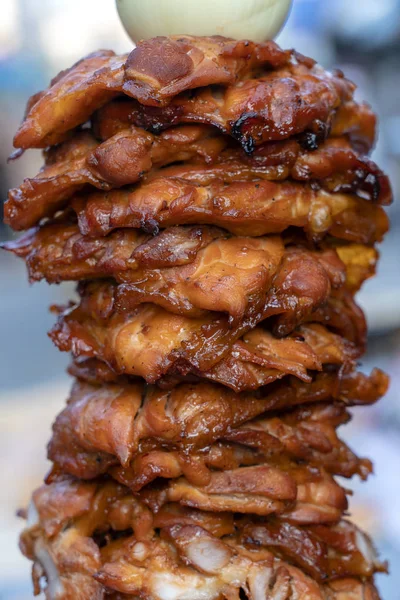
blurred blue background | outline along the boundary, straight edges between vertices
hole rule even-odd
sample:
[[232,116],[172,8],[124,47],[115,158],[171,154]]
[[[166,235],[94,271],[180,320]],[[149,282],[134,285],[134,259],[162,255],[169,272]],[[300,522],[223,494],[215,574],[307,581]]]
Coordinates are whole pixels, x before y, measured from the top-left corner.
[[[20,556],[15,542],[21,524],[15,516],[15,508],[26,504],[31,489],[39,483],[46,469],[45,446],[52,420],[65,401],[69,383],[64,371],[68,358],[54,349],[46,334],[53,321],[46,307],[67,298],[73,290],[67,286],[28,285],[23,264],[4,252],[0,256],[0,452],[3,483],[0,495],[0,600],[26,600],[32,597],[28,562]],[[392,221],[392,230],[383,245],[378,279],[368,282],[359,299],[367,312],[370,328],[369,351],[360,367],[370,370],[375,364],[392,375],[392,386],[387,398],[374,408],[355,412],[355,420],[342,431],[357,452],[374,458],[376,474],[366,484],[352,483],[356,493],[351,502],[351,516],[374,535],[382,555],[391,561],[391,577],[379,576],[379,586],[384,600],[400,600],[400,511],[397,505],[400,495],[400,203],[389,208]],[[113,0],[2,0],[0,23],[0,190],[3,200],[9,188],[20,184],[24,177],[33,176],[41,164],[40,152],[29,151],[20,160],[7,165],[6,160],[12,149],[12,137],[21,119],[28,96],[47,85],[50,78],[84,55],[100,47],[124,52],[132,47],[118,20]],[[359,85],[358,96],[369,101],[380,117],[380,138],[373,158],[391,175],[396,198],[400,190],[400,0],[295,0],[292,14],[278,42],[315,58],[326,67],[338,66]],[[8,239],[13,235],[3,223],[0,214],[0,240]]]

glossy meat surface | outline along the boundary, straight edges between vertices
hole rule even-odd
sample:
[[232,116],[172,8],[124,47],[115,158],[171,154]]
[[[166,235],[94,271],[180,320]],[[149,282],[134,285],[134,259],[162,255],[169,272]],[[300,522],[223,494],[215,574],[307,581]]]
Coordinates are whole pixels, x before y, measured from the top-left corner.
[[350,420],[344,404],[318,404],[290,411],[282,415],[260,416],[274,409],[272,394],[256,399],[248,394],[239,397],[218,386],[204,384],[179,386],[168,392],[138,384],[94,386],[81,383],[75,385],[66,409],[58,417],[53,427],[53,435],[49,447],[49,456],[56,468],[80,478],[89,479],[98,476],[119,464],[129,471],[130,488],[139,489],[157,477],[178,477],[183,474],[194,484],[210,481],[210,469],[231,469],[265,463],[279,465],[283,458],[290,460],[307,461],[310,465],[323,467],[330,473],[349,477],[357,473],[365,479],[372,470],[369,461],[357,458],[337,436],[336,428]]
[[[303,148],[313,151],[319,147],[330,133],[335,138],[345,137],[350,142],[351,146],[361,154],[367,155],[371,152],[376,140],[376,116],[369,105],[365,103],[360,104],[351,99],[346,101],[333,113],[328,127],[322,123],[316,123],[314,129],[300,136],[300,141]],[[160,109],[142,106],[129,99],[119,98],[115,101],[111,101],[95,113],[92,119],[93,128],[96,136],[103,140],[107,139],[132,125],[143,126],[145,121],[150,129],[158,133],[169,127],[181,123],[185,123],[187,119],[182,108],[179,112],[173,107],[165,107]],[[194,98],[194,105],[200,113],[200,119],[207,116],[207,109],[214,111],[213,121],[221,120],[217,100],[221,107],[221,94],[211,93],[204,89],[199,92],[205,97]],[[173,101],[185,106],[184,96],[179,96]],[[199,122],[199,115],[191,114],[190,123]],[[256,145],[251,152],[258,150]],[[189,99],[194,96],[186,94]],[[190,105],[186,104],[187,112]],[[244,149],[250,155],[245,145]]]
[[[20,239],[7,242],[2,247],[25,260],[31,282],[45,279],[51,283],[69,280],[100,278],[114,278],[119,284],[117,299],[119,308],[123,310],[132,309],[138,304],[150,301],[159,304],[172,312],[189,316],[201,316],[202,310],[225,311],[235,319],[242,317],[249,303],[266,294],[277,271],[293,250],[290,245],[284,246],[285,240],[277,237],[248,238],[244,237],[233,238],[225,231],[211,226],[178,226],[169,228],[154,236],[135,229],[116,230],[106,237],[92,238],[82,235],[76,224],[61,219],[26,232]],[[340,275],[340,261],[335,267],[335,252],[344,265],[346,278],[345,287],[352,293],[356,292],[366,280],[375,274],[378,254],[375,248],[359,244],[337,244],[325,243],[325,254],[308,253],[307,258],[318,256],[324,266],[338,271],[331,279],[334,288],[345,274]]]
[[295,51],[282,51],[276,44],[184,35],[141,41],[129,55],[118,56],[106,49],[90,55],[57,76],[46,90],[30,98],[24,119],[14,139],[16,159],[28,148],[44,148],[44,168],[9,193],[4,218],[14,229],[27,231],[18,239],[1,246],[26,261],[30,281],[78,281],[78,301],[52,308],[59,318],[49,335],[61,351],[72,352],[74,385],[66,406],[55,420],[47,454],[52,463],[45,485],[34,492],[21,542],[22,552],[33,561],[34,592],[53,600],[380,600],[373,583],[374,573],[385,571],[368,536],[346,520],[349,490],[337,477],[366,479],[372,471],[372,462],[352,452],[337,430],[351,419],[349,407],[373,405],[387,390],[389,377],[376,368],[369,376],[355,370],[367,343],[366,319],[354,296],[376,269],[378,248],[389,226],[385,208],[393,200],[389,179],[369,157],[376,138],[376,117],[368,105],[354,101],[355,86],[338,71],[331,73]]
[[53,216],[56,211],[65,206],[71,196],[85,187],[91,186],[103,190],[108,190],[138,181],[153,168],[184,160],[213,161],[228,144],[228,140],[219,135],[211,128],[204,126],[189,125],[171,129],[157,136],[133,126],[118,133],[101,145],[89,131],[78,132],[66,142],[47,151],[45,166],[35,178],[26,179],[20,187],[10,190],[5,207],[5,217],[10,225],[17,229],[27,229],[43,218]]
[[272,41],[259,44],[249,41],[235,41],[219,36],[201,37],[182,36],[158,37],[145,41],[141,41],[128,57],[125,67],[126,80],[124,91],[144,104],[157,106],[168,103],[171,98],[184,91],[211,85],[229,86],[244,78],[257,68],[277,68],[289,64],[292,52],[282,50]]
[[31,282],[45,277],[49,282],[112,277],[119,283],[117,302],[121,310],[133,309],[137,305],[144,302],[153,302],[175,313],[194,317],[201,316],[206,310],[226,312],[235,320],[242,318],[249,305],[257,297],[265,296],[286,253],[281,238],[232,238],[224,231],[205,226],[174,227],[163,231],[156,238],[137,230],[118,230],[104,238],[88,238],[81,235],[77,226],[63,223],[56,223],[28,233],[18,242],[7,243],[6,247],[27,261]]
[[128,117],[133,124],[157,132],[172,125],[193,122],[212,125],[239,141],[246,152],[250,153],[260,144],[289,138],[303,133],[304,145],[314,148],[327,137],[335,113],[343,104],[352,99],[354,87],[339,74],[329,74],[320,67],[307,64],[294,59],[287,66],[240,81],[226,88],[203,87],[194,91],[175,96],[166,107],[144,106],[138,102],[131,102],[131,111]]
[[[331,333],[319,324],[305,325],[295,331],[292,336],[280,339],[261,327],[251,330],[238,339],[243,326],[224,330],[220,319],[191,319],[167,313],[159,307],[144,304],[131,314],[115,314],[106,320],[82,315],[79,308],[61,318],[51,333],[51,338],[62,351],[71,351],[75,357],[95,357],[107,363],[116,373],[142,377],[150,384],[169,376],[177,377],[192,374],[224,384],[236,391],[255,389],[292,373],[306,382],[312,380],[307,370],[321,370],[323,364],[349,365],[359,356],[359,352],[353,344]],[[214,334],[208,340],[206,353],[198,351],[207,343],[203,338],[206,327]],[[211,353],[212,343],[216,353]]]
[[[331,252],[312,255],[295,248],[287,254],[272,282],[272,286],[266,296],[262,296],[249,305],[242,318],[232,325],[229,316],[209,311],[202,317],[190,319],[184,316],[167,313],[162,307],[150,304],[143,304],[131,311],[115,310],[115,300],[118,287],[109,283],[91,283],[81,287],[81,303],[76,307],[68,308],[60,318],[50,335],[61,350],[73,352],[76,357],[83,356],[100,358],[118,373],[143,376],[151,383],[170,372],[184,375],[194,370],[202,375],[231,353],[233,357],[237,351],[239,360],[224,363],[226,370],[235,369],[235,363],[250,361],[261,366],[275,366],[270,362],[264,362],[263,354],[274,356],[267,350],[268,344],[273,343],[279,356],[287,343],[294,351],[297,342],[300,351],[303,343],[292,340],[275,340],[267,330],[260,332],[260,339],[251,332],[244,346],[231,347],[240,337],[268,317],[274,317],[274,331],[280,336],[289,334],[299,323],[310,318],[314,311],[325,304],[333,288],[343,284],[343,266]],[[252,368],[247,376],[252,380],[256,374]],[[218,377],[225,379],[224,371],[221,367]],[[349,355],[354,355],[358,352],[354,346]],[[214,370],[209,376],[216,377]]]
[[[106,593],[115,593],[115,598],[150,597],[155,600],[166,600],[172,597],[201,600],[206,592],[208,599],[229,600],[245,595],[248,600],[260,600],[268,595],[271,600],[343,600],[349,592],[358,600],[377,600],[378,596],[373,585],[368,582],[370,573],[383,569],[369,540],[364,534],[345,521],[333,526],[314,526],[301,528],[274,522],[249,525],[239,520],[234,531],[233,524],[225,514],[213,515],[190,509],[181,510],[168,503],[157,516],[152,515],[143,503],[128,494],[125,488],[112,484],[79,484],[67,479],[41,488],[35,493],[30,512],[30,522],[21,539],[23,552],[35,561],[34,574],[36,590],[40,591],[40,575],[46,574],[48,581],[47,592],[49,599],[56,589],[62,599],[104,598]],[[297,553],[292,552],[288,563],[285,536],[290,527],[297,532]],[[48,508],[58,505],[59,520],[56,528],[48,528],[53,513]],[[74,492],[75,507],[72,511],[64,499],[70,488]],[[102,531],[105,542],[100,546],[94,531]],[[156,533],[156,527],[161,529],[161,535]],[[259,547],[253,547],[255,538]]]
[[65,205],[72,195],[89,185],[104,190],[135,183],[148,173],[153,177],[158,173],[159,168],[169,164],[185,161],[182,165],[166,169],[166,174],[180,177],[197,183],[208,184],[216,180],[228,182],[261,179],[280,181],[289,178],[301,181],[314,181],[328,191],[357,193],[363,197],[387,205],[393,200],[389,180],[373,161],[354,150],[346,137],[329,139],[314,152],[306,151],[296,139],[259,146],[250,157],[243,151],[229,144],[228,138],[218,134],[215,129],[201,125],[188,125],[169,129],[156,135],[134,126],[122,129],[100,144],[89,131],[79,132],[71,139],[47,153],[46,164],[36,178],[26,179],[20,187],[10,190],[5,207],[5,216],[9,224],[18,229],[30,227],[44,217],[49,217]]
[[315,190],[311,186],[289,182],[276,183],[267,181],[230,183],[216,182],[206,185],[192,183],[180,178],[165,178],[161,176],[137,188],[126,188],[103,193],[96,192],[83,196],[76,196],[72,201],[72,206],[77,215],[80,229],[83,234],[92,236],[105,235],[117,228],[142,228],[155,234],[161,227],[186,224],[209,224],[224,228],[237,235],[258,236],[282,232],[291,227],[302,229],[312,239],[319,240],[329,234],[340,239],[365,244],[371,244],[382,239],[388,228],[388,220],[383,208],[366,200],[354,196]]
[[[276,45],[249,45],[229,40],[200,39],[191,48],[191,41],[182,42],[165,38],[142,44],[129,56],[116,56],[110,51],[101,51],[84,59],[56,78],[47,90],[32,97],[24,120],[14,139],[14,145],[18,148],[43,147],[63,141],[68,131],[84,123],[94,111],[119,94],[125,94],[156,106],[144,107],[136,100],[137,124],[152,129],[180,122],[195,121],[215,125],[239,140],[247,152],[262,142],[286,138],[307,131],[313,144],[319,135],[325,136],[334,111],[353,96],[354,86],[339,73],[330,75],[312,61],[299,55],[282,52]],[[163,86],[171,69],[176,74],[174,87],[168,91]],[[152,44],[161,52],[164,44],[166,50],[161,64],[154,60]],[[214,95],[208,84],[221,84],[221,94]],[[166,108],[160,107],[160,95],[170,103]],[[185,96],[185,91],[195,89],[201,83],[201,87]],[[252,60],[246,60],[250,52]],[[138,68],[142,74],[137,77]]]

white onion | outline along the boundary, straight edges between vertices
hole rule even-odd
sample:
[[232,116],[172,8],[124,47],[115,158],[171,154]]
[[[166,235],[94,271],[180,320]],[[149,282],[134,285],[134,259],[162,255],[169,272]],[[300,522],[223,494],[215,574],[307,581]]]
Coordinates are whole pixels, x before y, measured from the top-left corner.
[[205,36],[220,35],[237,39],[248,39],[258,42],[273,39],[279,32],[287,19],[293,0],[116,0],[119,14],[122,22],[131,39],[135,42],[157,36],[163,36],[184,34]]
[[42,566],[46,575],[47,581],[46,598],[53,600],[64,598],[64,591],[57,567],[53,560],[53,559],[40,538],[39,538],[35,545],[35,554],[36,558]]
[[208,574],[213,574],[217,575],[230,561],[231,555],[228,547],[218,540],[200,539],[195,538],[192,542],[189,543],[186,549],[186,555],[192,564],[200,570]]

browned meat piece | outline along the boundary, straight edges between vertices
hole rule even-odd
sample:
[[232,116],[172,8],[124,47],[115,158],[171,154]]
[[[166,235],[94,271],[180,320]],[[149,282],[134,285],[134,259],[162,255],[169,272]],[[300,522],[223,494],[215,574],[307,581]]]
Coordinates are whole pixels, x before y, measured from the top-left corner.
[[160,106],[169,102],[171,98],[184,91],[210,85],[230,86],[260,67],[269,68],[276,68],[287,65],[290,61],[292,53],[288,51],[283,51],[272,41],[260,44],[249,41],[235,41],[220,36],[202,37],[183,36],[158,37],[145,41],[141,41],[128,57],[125,66],[125,77],[124,92],[146,105]]
[[198,377],[203,377],[227,386],[237,392],[252,389],[257,389],[290,374],[295,376],[304,381],[312,382],[312,378],[309,372],[313,370],[321,370],[323,365],[337,366],[347,370],[360,353],[352,344],[331,333],[321,326],[315,325],[303,326],[296,330],[294,338],[276,339],[269,333],[259,327],[247,333],[233,345],[230,353],[208,371],[193,370]]
[[[355,86],[339,73],[329,74],[312,61],[294,53],[285,53],[275,46],[245,46],[243,42],[221,39],[217,40],[204,38],[193,45],[193,40],[181,42],[165,38],[144,44],[127,59],[127,55],[115,56],[112,52],[104,51],[87,57],[56,78],[48,90],[33,97],[24,120],[14,139],[16,148],[43,147],[61,142],[68,131],[85,122],[95,110],[108,102],[116,95],[123,93],[158,106],[143,107],[136,100],[137,124],[153,129],[172,125],[177,122],[194,121],[215,125],[239,140],[248,152],[264,141],[271,141],[306,132],[305,143],[314,147],[319,137],[326,137],[334,113],[343,103],[352,99]],[[153,59],[154,43],[159,52],[164,44],[170,49],[162,58],[163,68]],[[174,97],[166,108],[159,107],[159,98],[168,99],[178,91],[193,90],[201,82],[202,87]],[[171,68],[176,74],[175,89],[162,89]],[[223,84],[220,94],[214,94],[207,82]],[[151,72],[150,77],[142,72],[141,79],[137,79],[137,70],[144,67]],[[182,59],[182,50],[185,59],[177,65],[176,50]],[[244,75],[248,71],[245,81],[237,81],[236,76]],[[269,66],[276,66],[276,70],[268,71]],[[257,73],[257,67],[268,67]],[[191,57],[186,54],[191,45]],[[198,63],[200,56],[207,57]],[[252,60],[246,60],[250,53]]]
[[150,169],[174,162],[197,158],[206,162],[214,160],[230,141],[217,134],[216,130],[205,126],[188,125],[171,129],[157,136],[133,126],[126,130],[118,133],[109,140],[101,144],[87,131],[79,132],[60,146],[51,149],[47,154],[46,165],[35,178],[25,180],[21,187],[10,190],[5,207],[5,217],[8,223],[17,229],[26,229],[45,217],[52,217],[57,210],[64,207],[71,196],[89,184],[101,190],[107,190],[136,182]]
[[[323,126],[317,127],[315,132],[309,132],[300,137],[301,144],[305,149],[316,150],[321,144],[328,133],[337,138],[344,137],[350,141],[351,146],[362,155],[367,155],[373,148],[376,137],[376,116],[369,105],[365,103],[358,104],[352,100],[343,103],[337,110],[333,112],[330,132]],[[151,125],[151,116],[157,114],[158,117],[150,127],[158,132],[179,122],[185,122],[184,117],[169,107],[162,109],[156,109],[141,107],[135,102],[127,99],[120,98],[116,101],[111,101],[94,114],[92,118],[93,127],[97,137],[106,140],[121,131],[133,125],[137,125],[144,114]],[[183,98],[178,96],[177,100]]]
[[[356,371],[345,373],[341,371],[318,372],[311,383],[306,383],[294,377],[287,377],[276,387],[273,383],[268,390],[268,402],[264,410],[280,410],[303,404],[308,404],[336,400],[342,402],[347,406],[369,405],[374,403],[386,394],[389,382],[388,376],[379,369],[374,369],[369,376]],[[80,359],[73,362],[69,369],[69,373],[81,381],[96,385],[106,383],[117,383],[123,386],[130,382],[128,377],[120,377],[106,365],[97,359]],[[247,402],[253,395],[240,394],[238,398],[245,397]],[[226,388],[215,386],[218,390],[224,389],[226,393],[234,393]]]
[[296,180],[318,182],[321,187],[332,192],[354,192],[367,199],[384,204],[391,204],[392,192],[388,178],[371,160],[356,153],[345,138],[329,139],[315,152],[304,151],[298,141],[292,140],[268,144],[258,147],[252,155],[248,156],[241,150],[232,147],[224,151],[230,139],[217,134],[215,129],[200,125],[187,125],[170,129],[157,136],[133,126],[120,131],[100,145],[89,132],[79,132],[70,140],[48,153],[46,165],[35,178],[25,180],[20,187],[10,190],[5,207],[6,220],[18,229],[30,227],[43,218],[51,216],[66,204],[69,198],[88,184],[103,190],[134,183],[153,168],[149,176],[157,176],[159,172],[156,168],[178,161],[195,161],[164,169],[164,176],[180,177],[198,184],[207,185],[215,181],[229,182],[262,179],[279,181],[290,177]]
[[70,68],[60,73],[51,83],[48,89],[32,97],[28,104],[27,113],[14,139],[15,148],[25,148],[38,147],[42,148],[62,142],[69,131],[86,122],[94,111],[108,102],[118,94],[123,81],[123,66],[128,55],[116,56],[114,52],[106,50],[101,50],[82,59]]
[[249,524],[244,527],[241,538],[242,543],[259,549],[260,545],[278,553],[282,559],[293,563],[317,581],[323,581],[329,578],[346,577],[370,577],[377,571],[385,570],[385,566],[378,561],[370,538],[349,522],[343,521],[336,525],[329,527],[322,525],[301,528],[285,522],[271,520],[265,523]]
[[178,178],[166,178],[160,177],[135,188],[127,188],[103,193],[95,192],[88,195],[75,197],[71,204],[77,214],[81,233],[92,236],[105,235],[114,229],[124,227],[141,227],[154,234],[161,227],[188,224],[209,224],[222,227],[237,235],[259,236],[285,231],[289,226],[303,229],[310,238],[318,240],[329,234],[340,239],[366,244],[371,244],[382,239],[388,228],[388,218],[382,208],[366,200],[354,196],[315,190],[311,186],[289,182],[277,183],[266,181],[224,184],[215,182],[206,186],[188,182]]
[[286,453],[293,458],[304,461],[309,464],[323,466],[328,472],[346,477],[350,477],[357,473],[365,480],[372,471],[372,464],[366,459],[359,459],[337,435],[336,429],[349,420],[350,416],[343,405],[337,404],[318,404],[300,408],[277,416],[260,418],[247,422],[236,428],[232,428],[222,437],[230,441],[246,445],[272,456],[276,453]]
[[68,371],[77,378],[65,409],[57,416],[47,453],[53,464],[43,486],[33,494],[20,544],[24,554],[33,561],[34,593],[50,600],[362,600],[380,600],[373,582],[374,573],[386,571],[367,536],[346,520],[348,491],[335,477],[366,479],[373,470],[370,460],[357,456],[339,437],[338,429],[350,419],[349,407],[373,404],[387,391],[388,377],[377,368],[368,376],[356,371],[357,361],[366,348],[366,318],[353,297],[375,270],[378,258],[376,247],[389,229],[385,207],[393,201],[390,181],[369,156],[376,138],[376,117],[369,106],[354,101],[355,86],[338,71],[329,73],[311,59],[268,42],[261,44],[224,38],[181,35],[141,41],[129,55],[118,56],[106,49],[88,56],[54,78],[49,88],[30,97],[22,124],[14,138],[15,160],[29,148],[44,148],[43,170],[11,191],[5,206],[5,222],[26,234],[0,246],[26,260],[30,281],[78,281],[79,301],[51,309],[59,318],[49,335],[60,350],[71,352],[74,362]]
[[[243,151],[230,148],[222,152],[216,161],[206,165],[199,163],[189,162],[179,165],[163,168],[163,176],[179,177],[191,182],[206,185],[219,180],[226,182],[263,180],[280,181],[290,178],[299,181],[307,182],[311,181],[330,192],[355,193],[361,197],[386,206],[392,202],[393,195],[388,177],[368,157],[356,153],[346,137],[327,139],[318,149],[312,152],[304,150],[298,141],[292,140],[270,143],[257,147],[251,155],[246,155]],[[147,180],[159,176],[158,170],[148,174]]]
[[[96,449],[115,456],[125,467],[140,447],[151,448],[153,440],[165,447],[181,448],[184,452],[205,448],[220,439],[224,439],[255,447],[268,453],[284,448],[271,438],[278,438],[285,431],[285,447],[288,452],[301,459],[328,461],[344,456],[350,466],[352,459],[345,447],[336,454],[337,439],[332,428],[341,425],[348,418],[344,406],[336,404],[312,404],[337,398],[346,405],[369,404],[380,398],[386,391],[387,377],[381,372],[375,370],[369,378],[360,373],[351,373],[345,376],[326,373],[318,375],[310,385],[290,380],[273,390],[258,397],[250,393],[236,394],[226,388],[208,383],[184,384],[167,391],[137,383],[98,386],[76,383],[67,407],[56,421],[54,433],[61,440],[64,428],[71,431],[70,444],[76,439],[86,449]],[[287,411],[277,416],[254,420],[261,415],[278,409]],[[286,412],[300,403],[310,403],[310,406]]]
[[315,149],[328,135],[336,111],[353,97],[354,86],[339,73],[329,74],[320,67],[293,59],[291,63],[276,70],[255,75],[224,88],[203,87],[174,97],[167,106],[144,106],[138,102],[131,101],[131,110],[128,117],[132,124],[157,132],[176,124],[192,122],[212,125],[239,141],[246,152],[250,153],[260,144],[289,138],[302,133],[302,142],[308,149]]
[[[171,314],[158,306],[145,304],[130,312],[114,312],[115,285],[94,282],[81,287],[82,302],[78,307],[68,309],[60,318],[50,335],[59,348],[65,351],[72,351],[75,356],[97,357],[109,364],[117,373],[144,376],[150,383],[169,373],[186,374],[190,372],[200,372],[202,376],[230,353],[232,345],[237,339],[267,317],[279,316],[274,326],[279,335],[286,335],[295,328],[297,324],[309,318],[315,310],[326,302],[332,287],[342,283],[341,266],[330,252],[313,256],[297,249],[287,255],[280,268],[266,297],[262,297],[247,309],[243,319],[232,327],[229,317],[208,312],[204,317],[193,319]],[[252,362],[259,362],[256,350]],[[272,339],[265,331],[263,340]],[[353,348],[349,356],[355,356]],[[261,366],[266,365],[264,356]]]
[[117,291],[117,302],[122,310],[134,309],[140,303],[153,302],[175,313],[193,317],[203,316],[205,310],[226,312],[236,321],[242,318],[255,297],[265,296],[279,267],[285,251],[281,238],[237,238],[223,239],[227,234],[215,228],[205,227],[178,227],[165,230],[155,238],[136,230],[119,230],[104,238],[95,239],[83,237],[75,225],[61,223],[47,226],[27,234],[18,242],[10,242],[4,246],[27,260],[31,281],[45,277],[49,282],[67,279],[79,279],[99,277],[112,277],[122,284]]
[[[318,325],[303,326],[291,337],[282,339],[276,338],[266,330],[258,328],[248,332],[236,343],[235,338],[242,325],[228,329],[225,334],[219,327],[219,340],[214,329],[214,342],[210,339],[207,352],[203,353],[191,351],[205,345],[204,330],[214,324],[211,318],[191,319],[167,313],[162,309],[151,305],[142,305],[134,313],[113,315],[105,319],[99,316],[85,314],[81,308],[65,313],[51,333],[52,339],[61,350],[70,351],[77,357],[85,356],[99,358],[113,368],[116,373],[142,377],[149,383],[154,383],[161,378],[170,375],[186,375],[191,373],[226,385],[237,391],[257,388],[288,375],[292,374],[305,381],[312,381],[307,370],[321,370],[323,364],[337,365],[345,368],[360,355],[355,346]],[[212,355],[210,351],[212,342],[218,351]],[[227,339],[222,346],[222,336]]]
[[[155,488],[151,487],[141,489],[140,497],[155,513],[167,502],[176,502],[194,508],[215,512],[229,512],[264,516],[272,514],[278,514],[288,521],[305,525],[336,522],[340,519],[347,506],[345,491],[326,473],[321,469],[311,469],[288,463],[285,468],[266,465],[260,465],[222,471],[211,471],[208,484],[202,485],[191,484],[186,477],[168,480],[164,487]],[[117,467],[113,472],[113,476],[127,486],[131,486],[131,472]],[[136,478],[132,487],[136,488]]]
[[[242,237],[229,239],[229,234],[220,229],[207,226],[179,226],[170,228],[155,236],[134,229],[116,230],[106,237],[90,238],[81,235],[76,225],[57,221],[29,231],[18,240],[4,243],[2,247],[25,259],[31,282],[44,278],[49,282],[110,277],[123,284],[118,289],[118,305],[125,310],[143,302],[154,302],[171,311],[190,316],[201,316],[203,310],[225,311],[237,318],[243,315],[252,296],[265,294],[282,258],[284,250],[283,242],[275,237],[248,238]],[[353,293],[359,289],[364,281],[374,274],[378,256],[374,248],[359,244],[335,245],[336,251],[346,269],[346,288]]]
[[[84,479],[90,479],[109,471],[111,467],[120,464],[129,470],[129,486],[136,490],[153,481],[155,477],[175,478],[184,474],[193,485],[208,483],[211,469],[233,469],[267,462],[271,465],[285,457],[325,468],[328,472],[349,477],[357,473],[365,479],[371,471],[371,463],[355,456],[337,436],[336,428],[350,418],[342,404],[324,404],[296,410],[283,415],[247,420],[274,407],[270,396],[258,399],[247,395],[240,397],[208,384],[178,386],[170,392],[163,392],[155,387],[150,390],[142,385],[108,385],[101,388],[76,383],[66,409],[59,415],[53,427],[53,436],[49,446],[49,457],[59,470]],[[216,440],[225,440],[224,444],[216,444]]]
[[[244,594],[248,600],[259,600],[268,594],[271,600],[295,600],[302,597],[312,600],[347,600],[350,593],[357,600],[379,600],[374,587],[368,581],[368,575],[383,568],[368,538],[345,521],[331,527],[321,526],[302,527],[271,521],[249,525],[239,520],[234,534],[232,519],[225,513],[212,514],[166,504],[156,516],[123,487],[110,483],[84,484],[65,479],[39,489],[35,494],[29,512],[29,521],[21,539],[21,546],[26,556],[34,561],[33,574],[36,592],[40,591],[41,575],[47,579],[47,595],[57,593],[69,598],[103,600],[106,594],[115,600],[146,595],[157,600],[166,600],[172,597],[207,598],[211,600],[230,600]],[[297,554],[289,557],[290,563],[301,564],[301,570],[287,562],[284,531],[298,531],[296,542]],[[338,577],[339,571],[348,575],[321,585],[303,573],[304,566],[310,571],[321,574],[319,579]],[[58,527],[49,529],[55,505],[57,507]],[[63,498],[75,497],[75,509]],[[354,576],[355,572],[367,576],[361,579]],[[256,548],[253,543],[256,538],[259,543]],[[330,551],[330,558],[323,550]]]
[[[117,230],[108,236],[94,239],[82,236],[76,224],[63,221],[56,221],[28,231],[18,240],[5,243],[2,247],[13,252],[27,262],[30,281],[38,281],[44,278],[51,284],[66,280],[79,280],[93,278],[114,277],[117,281],[126,273],[135,272],[141,269],[150,271],[188,265],[192,265],[200,251],[208,247],[213,240],[226,238],[230,235],[220,229],[207,226],[187,226],[168,228],[155,237],[140,230]],[[271,248],[275,247],[271,238]],[[275,245],[279,248],[279,242],[275,241]]]

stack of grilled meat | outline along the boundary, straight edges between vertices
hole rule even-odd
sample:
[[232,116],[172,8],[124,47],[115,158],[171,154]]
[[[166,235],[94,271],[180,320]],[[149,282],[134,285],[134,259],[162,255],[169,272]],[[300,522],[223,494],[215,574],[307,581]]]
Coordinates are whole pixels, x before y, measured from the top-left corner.
[[21,543],[24,554],[32,559],[35,593],[44,588],[48,599],[249,600],[372,600],[378,598],[373,582],[374,572],[384,570],[368,537],[346,518],[348,504],[345,490],[334,476],[368,478],[371,462],[354,454],[336,432],[350,417],[348,407],[375,403],[385,392],[388,378],[379,369],[366,376],[355,368],[365,349],[366,324],[353,296],[376,269],[377,246],[389,226],[383,206],[392,201],[388,179],[368,156],[374,143],[376,121],[369,107],[353,100],[355,86],[339,72],[328,73],[309,58],[268,43],[184,36],[143,41],[128,56],[106,51],[95,52],[55,78],[48,89],[32,97],[15,140],[18,155],[30,148],[44,148],[45,165],[39,174],[11,191],[4,210],[8,224],[26,233],[5,247],[25,260],[31,281],[78,281],[78,298],[65,307],[53,307],[58,320],[50,335],[58,349],[72,353],[70,372],[76,379],[66,407],[56,420],[47,452],[53,465],[44,485],[34,493]]

